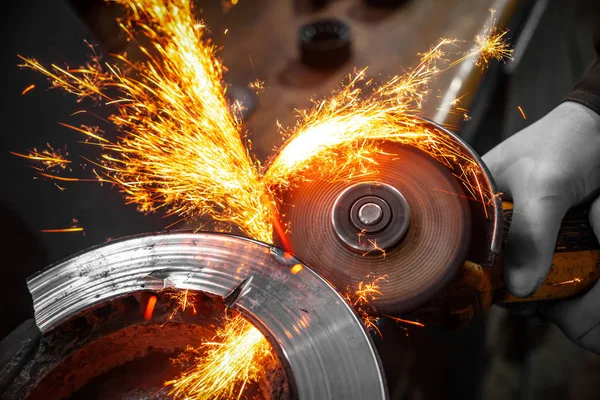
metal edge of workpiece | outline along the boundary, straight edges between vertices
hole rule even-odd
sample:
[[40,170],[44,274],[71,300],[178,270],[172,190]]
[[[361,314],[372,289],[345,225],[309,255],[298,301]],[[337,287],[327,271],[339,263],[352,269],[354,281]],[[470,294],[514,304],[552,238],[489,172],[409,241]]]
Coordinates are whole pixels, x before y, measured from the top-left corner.
[[220,233],[171,233],[136,237],[112,242],[81,253],[46,269],[27,280],[33,299],[36,323],[44,334],[81,312],[102,303],[142,290],[158,291],[168,288],[197,290],[225,298],[244,283],[245,288],[235,301],[235,306],[259,322],[262,329],[276,342],[287,366],[299,399],[303,400],[312,399],[388,399],[387,389],[379,358],[370,335],[354,311],[338,292],[314,272],[304,265],[300,271],[291,271],[292,266],[301,263],[297,258],[287,256],[279,249],[253,240]]
[[[476,161],[484,175],[486,180],[485,184],[490,192],[495,194],[498,193],[497,187],[491,173],[479,155],[461,138],[453,132],[431,120],[423,117],[422,120],[431,125],[436,129],[450,136],[455,142],[461,146],[464,151]],[[490,244],[490,249],[493,253],[497,254],[501,253],[503,236],[503,224],[502,203],[499,196],[494,196],[493,204],[492,227],[492,232]]]

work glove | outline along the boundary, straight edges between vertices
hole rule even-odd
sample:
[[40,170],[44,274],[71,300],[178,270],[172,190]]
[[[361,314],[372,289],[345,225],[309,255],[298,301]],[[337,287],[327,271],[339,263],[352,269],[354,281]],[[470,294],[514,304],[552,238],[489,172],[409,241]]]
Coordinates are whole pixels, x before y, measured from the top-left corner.
[[[508,290],[517,297],[528,297],[537,291],[551,267],[560,224],[568,208],[592,199],[590,218],[595,234],[600,237],[600,200],[597,196],[600,185],[600,115],[580,104],[572,102],[564,102],[538,121],[502,142],[483,157],[505,199],[513,199],[514,210],[505,250],[504,269],[504,279]],[[535,305],[538,311],[557,324],[572,341],[585,348],[600,354],[600,285],[596,284],[588,293],[576,298],[560,301],[545,301]]]

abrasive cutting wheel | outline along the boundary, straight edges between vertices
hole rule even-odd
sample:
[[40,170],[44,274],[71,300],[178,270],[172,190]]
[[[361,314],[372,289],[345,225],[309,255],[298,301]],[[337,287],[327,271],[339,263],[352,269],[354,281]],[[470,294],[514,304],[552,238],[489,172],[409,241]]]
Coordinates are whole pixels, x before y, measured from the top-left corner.
[[452,280],[465,258],[471,238],[471,214],[462,188],[449,169],[429,155],[415,148],[392,143],[383,143],[377,159],[376,171],[365,176],[354,177],[343,181],[328,179],[316,171],[303,174],[305,180],[294,188],[282,194],[283,203],[281,213],[282,222],[289,225],[289,240],[295,254],[341,291],[355,292],[360,281],[368,283],[375,277],[386,276],[379,283],[380,294],[371,303],[380,314],[396,314],[415,309],[434,297]]

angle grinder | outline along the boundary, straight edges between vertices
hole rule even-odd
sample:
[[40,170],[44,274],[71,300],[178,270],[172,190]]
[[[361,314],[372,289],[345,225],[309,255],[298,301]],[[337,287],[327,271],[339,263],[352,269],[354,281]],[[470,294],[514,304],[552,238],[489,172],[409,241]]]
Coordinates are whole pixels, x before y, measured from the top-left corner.
[[[512,216],[512,203],[502,201],[489,172],[479,157],[460,137],[432,122],[423,120],[423,127],[449,142],[459,155],[452,163],[443,163],[420,149],[407,145],[382,142],[376,160],[377,170],[365,176],[361,175],[338,181],[325,178],[320,171],[307,171],[300,183],[281,193],[280,222],[290,229],[287,238],[295,254],[340,291],[354,293],[361,283],[378,276],[379,294],[372,302],[374,315],[411,318],[426,323],[440,323],[452,328],[464,326],[477,314],[488,309],[492,303],[504,303],[565,298],[579,294],[593,286],[600,273],[600,247],[590,225],[586,208],[576,208],[569,211],[563,221],[558,238],[552,268],[539,290],[528,298],[517,298],[508,294],[502,278],[502,249]],[[470,167],[465,167],[463,160],[469,160]]]

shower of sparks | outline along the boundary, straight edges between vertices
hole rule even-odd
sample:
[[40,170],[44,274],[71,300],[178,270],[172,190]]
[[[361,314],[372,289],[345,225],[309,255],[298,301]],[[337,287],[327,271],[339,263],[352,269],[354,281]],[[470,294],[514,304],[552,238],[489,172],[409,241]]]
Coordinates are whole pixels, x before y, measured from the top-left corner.
[[86,126],[70,127],[88,136],[94,145],[100,146],[105,151],[98,163],[102,180],[115,184],[125,193],[128,202],[136,203],[144,213],[164,208],[171,214],[177,214],[188,219],[208,215],[218,221],[236,224],[249,236],[267,242],[273,240],[270,216],[271,199],[260,177],[259,169],[245,145],[241,123],[229,109],[222,83],[222,66],[215,56],[215,47],[203,39],[205,27],[194,18],[190,2],[186,0],[116,0],[130,10],[128,16],[120,25],[133,42],[141,35],[150,41],[148,47],[139,43],[139,48],[148,58],[143,62],[131,62],[123,56],[117,56],[126,67],[122,68],[108,62],[103,62],[95,53],[88,65],[78,68],[45,67],[34,59],[23,58],[23,66],[44,73],[54,85],[83,99],[89,97],[115,108],[109,119],[124,133],[116,142],[103,137],[99,129]]
[[[421,56],[421,61],[404,75],[394,77],[384,84],[377,86],[367,79],[365,69],[349,77],[349,82],[331,98],[318,102],[309,111],[301,111],[299,121],[295,127],[282,133],[290,137],[273,159],[263,179],[273,187],[286,188],[301,180],[304,170],[320,171],[324,177],[334,180],[347,179],[358,174],[367,174],[376,170],[375,156],[379,151],[377,143],[382,141],[393,142],[418,148],[454,170],[456,176],[470,195],[481,200],[485,209],[493,198],[493,193],[483,193],[478,181],[481,174],[477,161],[457,146],[452,139],[441,132],[427,127],[418,117],[431,80],[451,66],[476,56],[479,63],[497,54],[505,54],[501,51],[506,45],[503,40],[505,32],[498,33],[490,27],[488,41],[479,36],[474,49],[444,69],[438,66],[448,55],[446,48],[456,46],[457,40],[444,39]],[[331,176],[331,171],[335,171],[335,176]]]
[[354,308],[363,321],[367,329],[376,331],[381,337],[381,333],[377,325],[379,318],[373,316],[375,311],[372,303],[378,296],[382,294],[380,290],[380,281],[387,281],[387,275],[375,277],[370,276],[366,278],[370,280],[370,282],[366,283],[362,281],[358,283],[358,287],[356,291],[346,293],[346,298]]
[[[421,56],[421,61],[404,75],[394,77],[382,85],[375,85],[362,70],[350,76],[348,84],[328,99],[316,103],[312,109],[301,111],[297,126],[282,132],[289,138],[264,172],[250,154],[244,139],[242,123],[236,116],[241,106],[227,103],[222,78],[222,66],[215,56],[215,48],[205,37],[205,26],[194,18],[189,0],[116,0],[130,11],[120,23],[124,31],[146,57],[145,61],[133,62],[124,56],[116,56],[122,66],[103,61],[93,52],[90,62],[80,68],[45,67],[36,60],[22,57],[23,66],[44,73],[53,85],[77,96],[80,100],[90,98],[114,109],[109,119],[122,133],[117,140],[106,138],[99,127],[64,125],[85,135],[89,144],[100,147],[104,153],[95,163],[94,179],[65,177],[40,171],[42,176],[63,181],[97,181],[115,184],[143,213],[161,209],[188,221],[206,214],[217,221],[236,225],[250,237],[272,244],[274,225],[282,238],[288,228],[277,224],[277,193],[300,181],[305,170],[312,168],[332,180],[370,173],[376,169],[375,157],[380,151],[377,142],[389,141],[418,148],[452,169],[470,196],[487,206],[495,194],[484,192],[479,183],[477,162],[455,145],[453,139],[421,122],[419,114],[431,80],[445,70],[465,60],[472,60],[483,69],[490,60],[510,56],[509,50],[504,40],[506,33],[497,30],[492,22],[486,34],[476,38],[474,49],[440,69],[449,54],[446,49],[457,47],[457,40],[444,39]],[[167,383],[177,398],[231,398],[235,391],[240,397],[247,384],[260,378],[266,360],[274,358],[268,340],[253,326],[240,316],[229,319],[211,342],[187,354],[196,354],[196,365],[179,377]],[[370,283],[359,283],[358,291],[347,296],[369,329],[379,330],[371,301],[380,294],[378,283],[386,277],[377,277]],[[150,318],[157,299],[151,296],[144,316]],[[43,163],[51,160],[32,158],[52,155],[37,153],[28,155],[16,154]],[[237,0],[222,3],[235,6]]]
[[56,169],[65,169],[71,162],[66,157],[69,153],[61,154],[60,150],[55,150],[49,143],[45,149],[39,151],[35,148],[26,154],[11,152],[10,153],[16,156],[35,162],[38,170],[46,171]]
[[[443,71],[437,65],[448,57],[447,48],[456,46],[457,40],[443,39],[422,56],[418,66],[376,87],[363,70],[350,77],[349,83],[330,98],[317,103],[312,109],[300,112],[300,119],[295,128],[282,132],[290,137],[263,174],[244,144],[241,124],[226,102],[222,83],[222,66],[215,57],[214,47],[203,39],[205,27],[194,19],[188,0],[116,0],[129,8],[129,16],[120,23],[133,42],[141,35],[149,39],[149,46],[138,45],[148,59],[141,62],[132,62],[118,55],[125,69],[101,60],[95,53],[88,65],[78,68],[45,67],[33,59],[23,58],[24,66],[44,73],[54,85],[82,98],[90,97],[115,108],[109,119],[125,134],[115,141],[105,138],[98,127],[63,125],[86,135],[91,144],[102,148],[105,152],[97,162],[96,180],[115,184],[125,193],[127,202],[136,203],[142,213],[164,208],[168,213],[190,221],[199,216],[208,215],[217,221],[236,225],[250,237],[266,242],[272,242],[277,196],[272,192],[281,190],[302,179],[302,172],[310,167],[334,179],[346,179],[357,174],[367,174],[376,169],[375,156],[378,150],[377,142],[390,141],[418,148],[451,168],[473,198],[481,199],[485,209],[493,194],[480,192],[477,162],[455,145],[451,137],[427,127],[418,117],[430,81]],[[486,40],[478,36],[476,47],[460,61],[476,55],[479,59],[503,53],[505,32],[497,33],[495,28],[489,28]],[[44,173],[45,177],[66,181],[85,180]]]
[[204,343],[200,348],[188,350],[196,354],[194,366],[176,379],[165,383],[172,388],[170,394],[176,398],[189,399],[223,399],[240,398],[247,384],[258,381],[264,377],[265,369],[265,364],[275,360],[271,346],[267,340],[258,329],[241,316],[235,316],[225,321],[225,326],[218,331],[213,341]]
[[490,9],[490,18],[483,34],[480,34],[475,37],[475,43],[472,49],[464,55],[449,64],[448,68],[452,67],[468,59],[473,59],[476,66],[482,69],[487,68],[491,60],[503,61],[511,58],[513,51],[510,46],[506,41],[507,30],[500,29],[497,25],[495,17],[495,10]]
[[175,308],[171,313],[168,319],[171,320],[177,315],[182,312],[189,310],[192,314],[196,314],[197,312],[195,304],[196,300],[196,296],[194,293],[190,293],[188,289],[174,292],[167,292],[166,295],[168,297],[175,303]]
[[21,95],[25,95],[26,94],[35,88],[35,85],[33,84],[31,84],[22,91]]
[[525,113],[521,107],[522,106],[517,106],[518,109],[522,116],[525,121],[527,118]]

